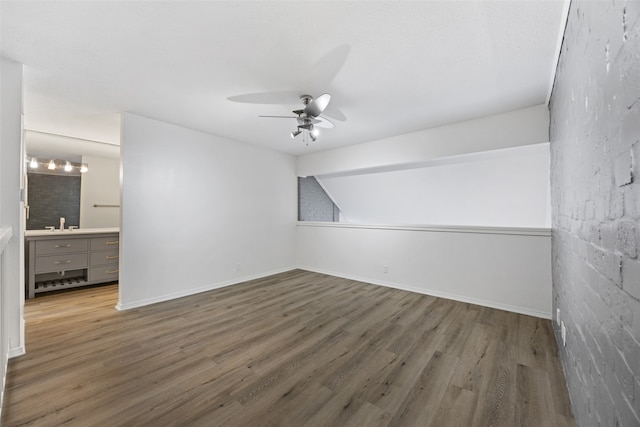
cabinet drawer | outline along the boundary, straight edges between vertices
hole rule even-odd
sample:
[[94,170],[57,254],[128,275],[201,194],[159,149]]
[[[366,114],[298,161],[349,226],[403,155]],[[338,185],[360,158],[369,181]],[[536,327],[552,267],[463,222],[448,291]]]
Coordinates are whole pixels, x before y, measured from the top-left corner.
[[119,245],[119,235],[114,235],[112,236],[91,238],[91,250],[118,249]]
[[115,265],[95,267],[90,268],[89,273],[89,281],[112,281],[118,280],[119,272],[119,268],[117,264]]
[[60,240],[41,240],[36,242],[36,247],[35,252],[37,256],[63,253],[67,253],[87,251],[88,247],[88,239],[62,239]]
[[117,265],[119,257],[119,252],[116,248],[116,250],[104,251],[96,252],[92,252],[90,256],[90,266],[98,266],[111,264],[115,264]]
[[44,256],[36,257],[35,264],[35,273],[39,273],[70,270],[86,268],[87,266],[87,253],[80,253],[76,254],[65,254],[49,256]]

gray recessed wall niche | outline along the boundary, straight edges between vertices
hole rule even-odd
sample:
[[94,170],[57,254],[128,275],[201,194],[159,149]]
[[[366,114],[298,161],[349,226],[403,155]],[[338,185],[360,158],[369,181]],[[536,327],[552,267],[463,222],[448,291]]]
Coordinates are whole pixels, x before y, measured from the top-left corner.
[[318,182],[315,177],[298,177],[298,221],[305,221],[339,222],[339,209],[330,198],[322,187]]
[[[551,144],[552,236],[554,325],[577,424],[581,426],[640,426],[640,260],[638,254],[640,237],[640,1],[586,1],[572,0],[550,105],[551,116],[550,135]],[[566,347],[562,342],[561,323],[566,326]]]

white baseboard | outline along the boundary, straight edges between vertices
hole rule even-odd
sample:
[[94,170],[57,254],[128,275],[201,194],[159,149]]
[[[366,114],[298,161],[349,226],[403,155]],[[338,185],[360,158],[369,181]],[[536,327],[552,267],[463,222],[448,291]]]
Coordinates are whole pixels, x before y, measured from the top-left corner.
[[9,349],[8,355],[9,359],[20,356],[26,354],[26,350],[24,346],[21,346]]
[[428,289],[416,288],[402,284],[373,280],[369,278],[362,277],[330,271],[300,265],[296,268],[300,269],[362,282],[371,284],[381,286],[423,294],[452,300],[467,303],[498,309],[531,316],[546,319],[552,319],[551,313],[549,313],[525,307],[515,306],[489,300],[480,299]]
[[7,373],[8,365],[8,358],[9,360],[8,353],[4,359],[4,368],[3,372],[4,374],[1,380],[0,401],[0,419],[1,419],[4,400],[4,394],[5,390]]
[[8,363],[9,359],[14,357],[21,356],[26,354],[24,346],[14,348],[10,348],[7,352],[6,356],[4,360],[4,375],[1,380],[0,401],[0,419],[2,414],[2,409],[4,401],[4,397],[6,384],[6,380],[8,371]]
[[[223,282],[216,283],[201,287],[173,293],[125,304],[117,304],[115,309],[122,311],[141,307],[192,295],[233,285],[248,281],[262,278],[296,269],[300,269],[320,273],[371,284],[443,298],[466,303],[489,307],[545,319],[552,319],[551,312],[545,312],[525,307],[516,306],[488,300],[475,298],[461,295],[443,292],[431,289],[417,288],[400,283],[384,282],[368,278],[331,271],[300,265],[266,272],[250,276],[246,276]],[[15,355],[24,354],[24,350],[23,352]]]
[[252,280],[259,279],[273,275],[282,273],[296,269],[296,266],[279,269],[270,271],[254,275],[237,278],[227,281],[212,284],[200,287],[172,293],[163,295],[157,297],[145,299],[124,304],[118,303],[115,308],[120,311],[128,310],[175,299],[213,290],[233,285]]

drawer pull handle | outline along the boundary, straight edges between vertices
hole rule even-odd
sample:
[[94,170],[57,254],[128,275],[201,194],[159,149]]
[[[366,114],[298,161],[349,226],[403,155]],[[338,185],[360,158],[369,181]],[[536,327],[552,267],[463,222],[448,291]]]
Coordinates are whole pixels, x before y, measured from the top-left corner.
[[72,246],[71,244],[61,245],[57,244],[56,243],[55,248],[68,248]]
[[119,241],[106,241],[105,244],[108,245],[114,245],[119,243]]
[[54,264],[57,265],[65,264],[69,264],[73,261],[69,260],[64,260],[66,261],[55,261]]
[[105,274],[112,274],[117,273],[120,271],[117,269],[115,270],[109,270],[105,271]]
[[106,259],[116,259],[120,257],[118,255],[114,255],[112,256],[105,256]]

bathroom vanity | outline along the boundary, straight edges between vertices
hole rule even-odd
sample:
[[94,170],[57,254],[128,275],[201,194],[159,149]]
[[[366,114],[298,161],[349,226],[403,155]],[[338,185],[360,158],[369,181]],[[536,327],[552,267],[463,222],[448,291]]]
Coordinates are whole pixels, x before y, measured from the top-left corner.
[[26,268],[26,291],[28,298],[33,298],[39,293],[109,282],[117,281],[119,274],[119,228],[106,228],[100,229],[50,230],[25,230]]

